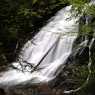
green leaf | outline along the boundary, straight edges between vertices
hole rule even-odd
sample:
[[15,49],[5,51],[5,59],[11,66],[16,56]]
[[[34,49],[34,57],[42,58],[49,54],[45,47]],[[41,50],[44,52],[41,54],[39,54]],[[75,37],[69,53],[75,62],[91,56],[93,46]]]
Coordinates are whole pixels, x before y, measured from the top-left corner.
[[33,0],[32,3],[33,5],[37,3],[38,0]]

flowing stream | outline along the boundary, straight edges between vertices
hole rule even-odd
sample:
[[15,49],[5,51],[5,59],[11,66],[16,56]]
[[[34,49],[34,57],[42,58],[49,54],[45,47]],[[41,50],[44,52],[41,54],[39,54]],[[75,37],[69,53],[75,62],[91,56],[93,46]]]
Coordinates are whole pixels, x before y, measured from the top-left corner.
[[79,20],[79,17],[72,16],[71,9],[72,6],[67,6],[56,13],[56,15],[50,19],[48,23],[42,28],[40,30],[38,34],[32,39],[27,42],[22,49],[19,55],[18,60],[17,62],[13,62],[12,65],[18,69],[11,68],[7,71],[0,73],[0,85],[5,86],[11,86],[30,81],[31,84],[36,83],[45,83],[50,81],[56,77],[61,70],[67,64],[65,64],[67,59],[71,53],[72,51],[72,47],[74,42],[77,37],[78,33],[78,25],[79,25],[77,21]]

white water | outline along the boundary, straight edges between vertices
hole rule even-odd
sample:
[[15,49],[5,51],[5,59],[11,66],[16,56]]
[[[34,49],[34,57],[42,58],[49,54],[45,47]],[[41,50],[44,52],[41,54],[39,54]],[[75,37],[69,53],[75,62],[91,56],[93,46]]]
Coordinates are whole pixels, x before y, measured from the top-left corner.
[[[0,82],[1,85],[7,85],[7,86],[20,84],[20,83],[31,80],[30,82],[33,83],[38,83],[43,82],[41,83],[47,82],[55,78],[56,76],[65,65],[65,62],[68,57],[72,51],[72,47],[73,43],[77,36],[78,32],[78,23],[76,22],[79,18],[80,17],[74,18],[76,17],[71,16],[71,6],[68,6],[63,9],[60,10],[50,21],[46,26],[44,26],[34,38],[34,44],[31,43],[32,40],[30,40],[26,43],[22,49],[21,54],[18,56],[20,57],[18,62],[14,62],[12,63],[13,65],[21,70],[22,69],[20,64],[19,61],[20,61],[23,66],[27,64],[23,62],[22,61],[22,60],[31,63],[33,66],[34,68],[37,64],[41,63],[40,64],[38,67],[39,70],[37,70],[31,73],[31,68],[28,66],[27,65],[23,72],[21,71],[10,68],[8,71],[4,72],[1,73]],[[59,70],[59,67],[63,67],[61,68]],[[58,72],[56,72],[57,70]]]

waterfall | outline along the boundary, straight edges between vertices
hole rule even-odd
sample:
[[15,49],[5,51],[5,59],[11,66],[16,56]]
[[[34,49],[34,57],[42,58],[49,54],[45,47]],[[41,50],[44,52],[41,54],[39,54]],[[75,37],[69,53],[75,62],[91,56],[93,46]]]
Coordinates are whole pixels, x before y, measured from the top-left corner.
[[[78,22],[79,17],[72,16],[71,9],[72,6],[67,6],[56,13],[56,15],[50,19],[48,23],[42,28],[40,30],[34,37],[34,38],[28,41],[23,47],[18,57],[18,59],[17,61],[12,63],[13,67],[15,67],[13,68],[10,67],[7,71],[0,73],[0,86],[11,86],[16,85],[27,82],[28,80],[31,84],[38,83],[45,83],[50,81],[56,77],[61,70],[67,64],[65,64],[67,59],[71,53],[72,51],[72,47],[74,42],[77,37],[78,33]],[[16,68],[18,69],[13,69]]]

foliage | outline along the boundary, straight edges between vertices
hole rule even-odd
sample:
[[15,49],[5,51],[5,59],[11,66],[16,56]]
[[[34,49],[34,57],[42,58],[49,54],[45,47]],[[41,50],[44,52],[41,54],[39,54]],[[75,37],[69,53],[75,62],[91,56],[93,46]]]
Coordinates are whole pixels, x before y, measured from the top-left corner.
[[[95,24],[94,17],[95,19],[95,7],[94,5],[90,6],[89,5],[90,0],[27,0],[1,0],[0,3],[0,19],[1,17],[0,24],[0,66],[5,64],[5,67],[9,62],[14,60],[16,55],[17,55],[19,51],[18,51],[25,42],[26,41],[31,38],[38,32],[39,28],[45,24],[46,20],[47,20],[52,16],[53,16],[55,12],[57,12],[60,8],[64,7],[69,4],[72,4],[74,10],[76,10],[78,14],[82,14],[93,18],[92,22],[88,24],[83,24],[80,22],[81,27],[81,31],[83,34],[84,36],[85,34],[87,35],[91,33],[93,31],[95,32],[95,28],[94,30],[91,30],[94,28]],[[79,77],[81,76],[84,80],[88,72],[89,71],[85,70],[87,68],[83,68],[86,66],[79,67],[81,66],[74,68],[78,70],[76,74],[71,76],[72,77],[76,80],[78,77],[79,78],[78,85],[75,86],[77,86],[82,83],[83,83],[83,79],[82,81]],[[93,66],[92,71],[92,75],[90,84],[91,83],[93,79],[94,82],[95,74],[95,70],[93,69],[95,66]],[[79,94],[78,92],[78,95],[85,95],[83,94]],[[95,58],[93,56],[93,61]],[[76,71],[73,69],[72,69],[72,70]],[[94,61],[93,63],[95,63]],[[77,76],[77,78],[75,77]],[[82,93],[84,93],[83,91]],[[93,55],[94,56],[95,54]]]
[[[27,39],[31,38],[36,34],[39,29],[45,22],[47,20],[56,12],[61,8],[67,5],[68,4],[72,4],[74,9],[75,8],[77,7],[79,13],[82,9],[83,8],[85,3],[89,2],[89,0],[27,0],[1,0],[0,3],[0,16],[1,20],[0,27],[0,48],[1,54],[3,54],[9,62],[10,61],[14,61],[11,59],[14,59],[16,54],[16,50],[20,48]],[[88,8],[89,12],[89,14],[94,14],[95,11],[94,10],[95,8],[91,6],[91,8]],[[87,29],[88,30],[91,28]]]
[[[32,0],[1,0],[0,3],[0,19],[1,17],[0,24],[0,54],[5,56],[8,62],[13,61],[13,60],[15,57],[16,53],[16,49],[21,48],[21,47],[26,40],[33,37],[37,32],[42,25],[43,27],[43,23],[47,20],[56,12],[62,7],[63,7],[68,3],[64,0]],[[2,59],[2,56],[1,57]]]

